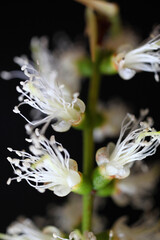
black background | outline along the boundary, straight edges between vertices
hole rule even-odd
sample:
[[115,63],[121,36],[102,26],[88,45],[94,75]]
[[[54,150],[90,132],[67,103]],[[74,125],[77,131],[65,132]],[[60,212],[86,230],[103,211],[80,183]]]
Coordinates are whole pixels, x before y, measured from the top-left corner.
[[[13,62],[13,57],[23,54],[30,55],[29,47],[30,39],[34,36],[39,36],[47,35],[50,39],[58,31],[64,31],[74,40],[77,35],[83,35],[85,22],[84,19],[84,7],[78,3],[70,0],[59,0],[49,1],[17,1],[11,2],[7,1],[0,4],[0,71],[5,70],[13,70],[18,68]],[[13,175],[12,169],[6,158],[9,154],[6,149],[9,145],[15,149],[22,149],[26,147],[24,126],[25,122],[20,116],[13,113],[12,109],[18,102],[17,98],[18,94],[15,89],[19,81],[15,80],[8,81],[0,80],[0,110],[1,114],[0,123],[0,213],[0,232],[6,231],[5,229],[17,216],[22,215],[29,217],[39,214],[44,215],[47,204],[54,201],[62,203],[62,200],[55,196],[49,191],[43,194],[38,193],[35,189],[33,189],[25,182],[18,183],[14,182],[8,187],[6,184],[7,179]],[[155,82],[153,74],[149,73],[141,73],[129,81],[124,81],[118,76],[113,78],[103,79],[101,90],[101,98],[106,101],[115,96],[119,96],[125,101],[134,106],[135,113],[138,113],[139,109],[147,107],[150,109],[150,114],[155,120],[155,127],[160,129],[160,83]],[[130,24],[137,33],[144,39],[148,36],[153,26],[160,23],[159,6],[159,1],[154,0],[150,1],[133,1],[123,0],[125,1],[115,1],[120,4],[122,18],[125,23]],[[71,129],[68,133],[56,134],[56,139],[64,145],[68,150],[72,158],[81,162],[81,133]],[[119,216],[127,213],[131,208],[117,210],[110,200],[111,208],[106,206],[106,215],[112,222],[117,215]],[[136,216],[134,211],[131,217]],[[158,152],[155,158],[159,158]],[[84,91],[83,98],[86,92]]]

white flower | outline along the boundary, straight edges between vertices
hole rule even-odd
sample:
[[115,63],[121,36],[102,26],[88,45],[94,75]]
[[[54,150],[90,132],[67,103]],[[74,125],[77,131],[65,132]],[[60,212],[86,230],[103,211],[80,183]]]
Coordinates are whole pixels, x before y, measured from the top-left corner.
[[152,166],[148,166],[144,164],[139,164],[142,162],[137,162],[133,168],[132,172],[131,173],[126,179],[116,180],[115,186],[116,190],[114,194],[112,195],[112,199],[115,201],[117,205],[121,206],[125,206],[130,203],[135,207],[138,208],[146,210],[151,209],[153,205],[153,198],[152,200],[154,189],[155,191],[155,185],[158,181],[160,176],[159,165],[160,164],[155,164]]
[[55,233],[57,235],[62,236],[62,234],[56,227],[52,226],[46,226],[42,231],[35,226],[33,222],[29,219],[22,219],[14,222],[8,227],[7,232],[6,234],[0,234],[0,239],[5,240],[53,240],[57,239],[53,237]]
[[[22,58],[16,57],[14,59],[15,63],[20,65],[22,71],[1,72],[1,77],[8,80],[14,78],[19,78],[27,81],[21,82],[21,87],[17,86],[17,91],[21,93],[19,100],[22,103],[15,107],[14,112],[22,115],[33,127],[45,123],[42,133],[44,133],[47,127],[51,121],[55,123],[51,125],[55,131],[62,132],[66,131],[73,125],[78,125],[85,110],[85,104],[78,98],[81,83],[77,65],[77,61],[84,56],[84,48],[79,44],[73,44],[65,37],[62,42],[62,37],[56,40],[59,44],[53,53],[48,50],[48,40],[45,36],[39,39],[35,37],[31,41],[32,59],[33,57],[34,62],[29,62],[27,58],[23,56]],[[35,109],[40,112],[38,119],[33,116],[38,116],[36,111],[32,115],[34,121],[29,121],[20,111],[18,107],[26,103]]]
[[117,54],[114,59],[114,63],[119,74],[123,79],[128,80],[132,78],[136,73],[136,72],[143,71],[150,72],[154,72],[155,80],[159,82],[159,77],[157,73],[158,72],[160,71],[160,34],[155,35],[154,33],[154,37],[150,40],[144,44],[134,49],[129,51],[125,51],[125,50]]
[[148,118],[148,121],[142,123],[141,121],[148,112],[147,110],[141,111],[141,116],[139,120],[136,119],[134,115],[127,114],[122,123],[120,134],[119,138],[116,145],[110,142],[107,147],[104,147],[98,150],[96,154],[96,159],[97,163],[100,168],[101,174],[108,178],[123,178],[127,177],[130,173],[130,169],[135,161],[139,161],[155,153],[157,148],[160,143],[160,132],[156,132],[151,126],[153,123],[151,118]]
[[17,183],[18,182],[24,179],[33,187],[39,191],[43,192],[47,189],[53,191],[56,195],[61,196],[65,196],[71,192],[73,188],[76,188],[76,185],[80,183],[81,178],[78,172],[77,162],[71,159],[68,152],[63,148],[61,144],[57,143],[54,138],[54,136],[51,137],[50,141],[45,138],[45,137],[41,135],[39,136],[33,137],[32,142],[34,144],[30,146],[30,150],[33,154],[28,153],[24,151],[20,151],[12,150],[12,148],[8,148],[9,151],[14,151],[22,159],[12,158],[8,157],[8,160],[11,164],[14,170],[14,173],[19,176],[13,178],[9,178],[7,183],[10,184],[11,180],[17,179]]
[[[22,70],[28,78],[25,82],[21,82],[21,87],[17,86],[17,91],[22,94],[19,99],[22,102],[14,108],[14,112],[18,113],[26,119],[32,126],[36,126],[40,124],[44,124],[43,133],[51,121],[54,120],[55,122],[52,126],[55,131],[61,132],[66,131],[73,125],[77,125],[81,120],[83,114],[85,110],[85,106],[83,102],[78,97],[79,94],[77,93],[72,94],[72,92],[62,84],[57,81],[57,73],[54,71],[47,75],[37,71],[28,61],[21,58],[17,58],[16,61],[22,66]],[[30,121],[20,112],[19,107],[25,104],[29,105],[34,108],[38,110],[45,115],[40,120]]]
[[156,217],[152,214],[148,215],[143,217],[140,221],[135,224],[131,226],[127,226],[126,222],[127,218],[126,217],[122,217],[116,221],[116,222],[113,226],[112,230],[110,231],[110,235],[112,240],[127,240],[131,239],[136,240],[159,240],[160,238],[160,224]]
[[102,115],[104,119],[101,125],[95,128],[94,131],[94,138],[96,142],[98,142],[102,141],[107,137],[116,137],[118,136],[120,131],[121,123],[125,116],[128,111],[128,109],[126,105],[119,99],[112,99],[105,105],[100,103],[98,106],[97,111]]

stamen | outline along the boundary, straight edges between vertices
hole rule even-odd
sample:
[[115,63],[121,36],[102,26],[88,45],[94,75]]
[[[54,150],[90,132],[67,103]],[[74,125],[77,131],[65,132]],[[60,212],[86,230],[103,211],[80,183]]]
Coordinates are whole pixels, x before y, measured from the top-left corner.
[[12,180],[10,177],[7,181],[7,185],[10,185]]
[[30,143],[32,142],[32,139],[26,138],[25,139],[26,141]]
[[15,106],[13,110],[14,113],[19,114],[20,112],[17,106]]
[[7,159],[11,164],[12,162],[12,158],[11,157],[7,157]]
[[21,88],[18,86],[16,88],[17,92],[22,93],[23,92]]
[[13,149],[9,147],[7,148],[11,153],[13,150]]

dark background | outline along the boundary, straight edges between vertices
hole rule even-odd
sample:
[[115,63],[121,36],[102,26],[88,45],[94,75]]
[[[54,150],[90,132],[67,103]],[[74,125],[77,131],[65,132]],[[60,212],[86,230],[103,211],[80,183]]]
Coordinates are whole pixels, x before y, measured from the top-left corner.
[[[34,36],[39,36],[47,35],[50,39],[58,31],[65,31],[73,41],[79,35],[83,35],[84,29],[84,7],[74,1],[68,0],[56,0],[52,1],[47,0],[43,1],[33,1],[27,2],[17,1],[11,2],[7,1],[0,4],[0,71],[5,70],[13,70],[18,68],[13,62],[13,57],[23,54],[30,55],[29,47],[30,39]],[[25,182],[18,183],[14,182],[8,187],[6,184],[7,179],[13,175],[12,169],[6,158],[9,154],[6,149],[9,145],[15,149],[22,149],[26,147],[24,126],[25,122],[20,116],[13,113],[12,109],[18,102],[17,98],[18,94],[15,89],[19,81],[14,79],[10,81],[0,80],[0,89],[1,87],[0,98],[1,121],[0,128],[0,207],[0,232],[4,232],[6,228],[18,215],[24,215],[28,217],[39,214],[44,215],[47,204],[53,201],[60,202],[64,200],[57,198],[50,190],[43,194],[38,193],[35,189],[33,189]],[[129,81],[124,81],[118,76],[112,78],[104,79],[102,83],[101,94],[101,98],[107,101],[113,96],[119,96],[125,101],[134,106],[135,113],[138,113],[139,109],[147,107],[150,109],[150,114],[155,120],[155,127],[160,129],[160,83],[155,82],[153,74],[149,73],[141,73]],[[159,1],[154,0],[150,1],[133,1],[123,0],[125,1],[115,1],[120,4],[123,22],[131,25],[144,40],[147,37],[153,26],[160,23],[159,6]],[[71,129],[68,133],[56,134],[57,140],[63,144],[68,150],[72,158],[81,162],[81,133]],[[112,222],[116,216],[125,214],[131,209],[127,208],[120,211],[110,202],[112,208],[106,207],[106,215]],[[155,158],[159,158],[158,152]],[[132,217],[135,216],[135,212],[133,212]]]

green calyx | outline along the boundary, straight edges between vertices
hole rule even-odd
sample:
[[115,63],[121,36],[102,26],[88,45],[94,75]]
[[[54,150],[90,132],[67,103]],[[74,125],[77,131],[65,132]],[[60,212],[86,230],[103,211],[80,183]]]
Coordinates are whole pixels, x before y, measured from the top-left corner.
[[94,170],[93,175],[93,189],[96,190],[96,195],[101,197],[105,197],[110,196],[115,192],[115,182],[114,180],[105,178],[102,174],[101,176],[100,168],[98,167]]
[[93,173],[93,189],[95,190],[99,190],[105,188],[111,181],[111,179],[108,179],[106,178],[102,175],[101,175],[99,167],[95,168],[95,169]]
[[[98,64],[99,72],[103,75],[110,75],[117,74],[117,71],[113,63],[113,61],[114,53],[111,51],[107,51],[103,49],[99,49],[98,52]],[[92,75],[93,71],[93,64],[90,58],[86,57],[85,58],[78,60],[76,64],[79,72],[81,76],[86,77],[90,77]]]
[[72,192],[82,195],[84,195],[89,194],[92,190],[93,186],[92,188],[92,184],[90,180],[90,178],[89,180],[86,176],[82,175],[81,178],[81,182],[74,187],[72,188]]
[[106,55],[102,60],[99,67],[100,68],[100,72],[105,75],[110,75],[117,74],[117,71],[113,63],[113,55],[108,55],[108,56]]
[[100,197],[107,197],[112,195],[115,191],[115,183],[113,179],[108,185],[101,189],[96,192],[96,195]]

